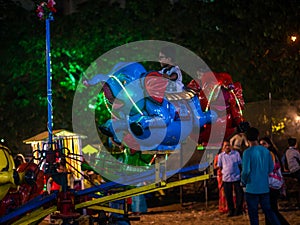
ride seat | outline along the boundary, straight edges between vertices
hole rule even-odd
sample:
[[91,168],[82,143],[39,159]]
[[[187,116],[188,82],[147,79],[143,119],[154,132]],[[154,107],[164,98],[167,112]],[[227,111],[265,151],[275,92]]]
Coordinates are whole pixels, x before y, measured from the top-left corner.
[[195,95],[196,94],[195,91],[191,90],[183,90],[182,92],[170,93],[165,93],[165,97],[166,97],[168,101],[185,100],[187,100],[192,99]]

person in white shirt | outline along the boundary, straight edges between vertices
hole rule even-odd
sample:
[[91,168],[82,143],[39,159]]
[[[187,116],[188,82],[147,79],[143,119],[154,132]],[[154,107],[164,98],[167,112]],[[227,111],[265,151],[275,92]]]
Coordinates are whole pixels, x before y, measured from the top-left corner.
[[159,53],[159,61],[162,68],[162,69],[158,72],[162,74],[163,77],[169,80],[168,83],[166,90],[167,93],[173,93],[182,92],[184,87],[184,85],[182,82],[182,75],[181,71],[179,67],[175,65],[176,53],[176,52],[174,48],[170,46],[164,46],[166,47],[162,47]]
[[298,149],[297,148],[297,139],[295,138],[289,138],[288,141],[289,147],[287,150],[285,154],[288,166],[288,168],[292,177],[297,178],[299,184],[300,182],[300,153]]

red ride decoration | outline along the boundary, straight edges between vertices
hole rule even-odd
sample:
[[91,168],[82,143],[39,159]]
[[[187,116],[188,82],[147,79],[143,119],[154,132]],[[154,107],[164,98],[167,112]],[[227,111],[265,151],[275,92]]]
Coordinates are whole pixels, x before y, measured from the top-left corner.
[[55,214],[54,217],[59,218],[65,219],[70,218],[77,218],[81,215],[75,211],[75,197],[73,193],[68,191],[66,192],[60,192],[58,195],[57,204],[57,208],[60,212],[59,214]]
[[144,87],[145,85],[146,90],[150,97],[159,103],[162,103],[164,98],[165,93],[168,82],[169,81],[161,76],[163,75],[157,72],[149,72],[145,78],[145,82]]
[[[217,128],[214,130],[225,131],[225,133],[214,134],[226,139],[232,135],[241,122],[244,122],[245,120],[242,114],[243,109],[245,104],[242,93],[242,88],[240,82],[233,82],[230,74],[226,73],[218,73],[208,72],[203,75],[201,81],[193,80],[186,86],[196,92],[201,104],[202,110],[204,111],[208,109],[213,110],[217,113],[226,110],[226,116],[222,117],[218,117],[216,122],[213,124]],[[199,137],[192,137],[197,141],[205,146],[210,138],[211,128],[212,124],[207,124],[204,130],[200,132]],[[204,90],[209,93],[209,97],[204,94]],[[218,145],[221,143],[216,143],[214,144]]]
[[36,197],[42,193],[43,192],[44,182],[44,172],[40,170],[36,164],[34,163],[23,163],[17,168],[17,172],[20,173],[27,173],[31,174],[33,179],[30,183],[26,183],[26,181],[25,181],[19,185],[17,189],[13,188],[10,189],[7,195],[3,198],[1,203],[0,206],[0,215],[3,215],[21,206],[30,200]]
[[54,0],[48,0],[47,4],[46,2],[44,2],[40,3],[37,7],[36,12],[37,12],[37,16],[38,16],[40,20],[44,20],[49,18],[51,15],[51,13],[55,13],[56,12],[56,8],[55,10],[54,5],[56,4]]

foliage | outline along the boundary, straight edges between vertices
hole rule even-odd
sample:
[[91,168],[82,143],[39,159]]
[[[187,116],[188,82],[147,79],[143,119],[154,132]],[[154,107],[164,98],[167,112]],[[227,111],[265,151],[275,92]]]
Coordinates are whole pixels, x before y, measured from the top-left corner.
[[[53,82],[53,98],[54,128],[72,129],[71,124],[71,115],[73,95],[78,83],[84,72],[92,62],[104,53],[115,47],[134,41],[155,39],[173,42],[189,49],[199,55],[213,70],[218,72],[225,71],[231,74],[234,80],[242,82],[246,102],[267,99],[269,91],[274,99],[287,99],[291,100],[300,98],[300,93],[296,91],[299,85],[299,42],[292,43],[288,41],[288,37],[294,32],[299,31],[299,20],[300,5],[299,1],[291,0],[241,1],[237,0],[215,1],[201,1],[179,0],[171,4],[169,0],[126,1],[124,8],[107,0],[88,0],[77,12],[67,16],[57,12],[51,24],[51,51]],[[1,82],[0,121],[2,125],[0,136],[10,140],[10,146],[14,146],[16,151],[22,147],[21,142],[28,137],[32,136],[46,129],[47,117],[45,57],[45,24],[37,19],[34,11],[26,11],[11,0],[6,1],[0,0],[0,4],[3,9],[3,16],[0,21],[3,25],[1,31],[1,57],[0,68]],[[99,110],[96,115],[101,119],[107,117],[107,111]],[[156,67],[152,63],[149,68]]]

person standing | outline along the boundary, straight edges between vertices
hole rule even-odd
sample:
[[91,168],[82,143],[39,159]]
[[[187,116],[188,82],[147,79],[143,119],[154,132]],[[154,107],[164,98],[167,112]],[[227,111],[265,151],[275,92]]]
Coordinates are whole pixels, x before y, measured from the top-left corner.
[[238,151],[242,157],[243,149],[244,151],[245,147],[248,147],[248,143],[245,133],[239,131],[230,139],[230,143],[234,150]]
[[226,199],[223,185],[222,176],[222,172],[220,168],[218,166],[218,159],[219,155],[223,152],[223,148],[220,148],[220,149],[216,155],[215,154],[214,163],[214,169],[216,172],[216,176],[218,184],[219,196],[219,212],[222,213],[226,213],[228,212],[228,208]]
[[[229,141],[225,140],[222,146],[223,152],[219,154],[217,166],[221,169],[222,174],[222,178],[225,195],[227,201],[229,212],[228,217],[237,216],[243,214],[243,192],[242,188],[240,184],[241,180],[241,167],[242,161],[239,152],[232,150]],[[233,191],[235,192],[236,198],[236,209],[234,206]]]
[[15,168],[17,169],[21,164],[26,163],[25,157],[21,154],[17,154],[15,158],[14,157]]
[[[147,211],[148,209],[146,200],[145,195],[141,194],[142,195],[132,196],[132,200],[131,209],[133,214],[136,215],[140,215],[142,213],[147,213]],[[141,187],[147,184],[145,182],[141,182],[136,185],[137,187]]]
[[289,172],[290,170],[290,175],[298,180],[298,183],[300,183],[300,153],[298,149],[297,148],[297,139],[295,138],[289,138],[288,141],[289,147],[286,151],[285,155],[288,166]]
[[[278,199],[280,195],[281,189],[285,187],[281,187],[280,189],[275,189],[270,187],[270,202],[272,210],[274,211],[278,218],[281,224],[282,225],[289,225],[289,223],[283,216],[279,211],[278,206]],[[279,157],[277,149],[269,137],[264,137],[259,140],[259,144],[263,146],[269,150],[273,160],[274,166],[274,167],[279,168],[281,168]],[[268,225],[272,225],[272,224],[266,216],[265,218],[265,224]]]
[[254,127],[250,127],[246,132],[246,136],[248,140],[250,147],[245,150],[243,154],[241,179],[242,183],[245,187],[245,193],[246,201],[248,209],[248,214],[250,221],[250,225],[259,225],[258,209],[258,205],[260,205],[265,215],[272,224],[273,225],[280,225],[280,221],[274,212],[271,207],[270,200],[270,195],[269,182],[268,178],[270,173],[274,170],[274,164],[269,150],[259,144],[258,139],[259,135],[259,131]]
[[[300,184],[300,153],[297,147],[298,147],[297,140],[296,138],[289,138],[288,141],[289,148],[286,151],[285,155],[288,168],[291,177],[296,178],[299,184]],[[297,205],[299,208],[300,204],[300,192],[298,192],[297,201]]]

